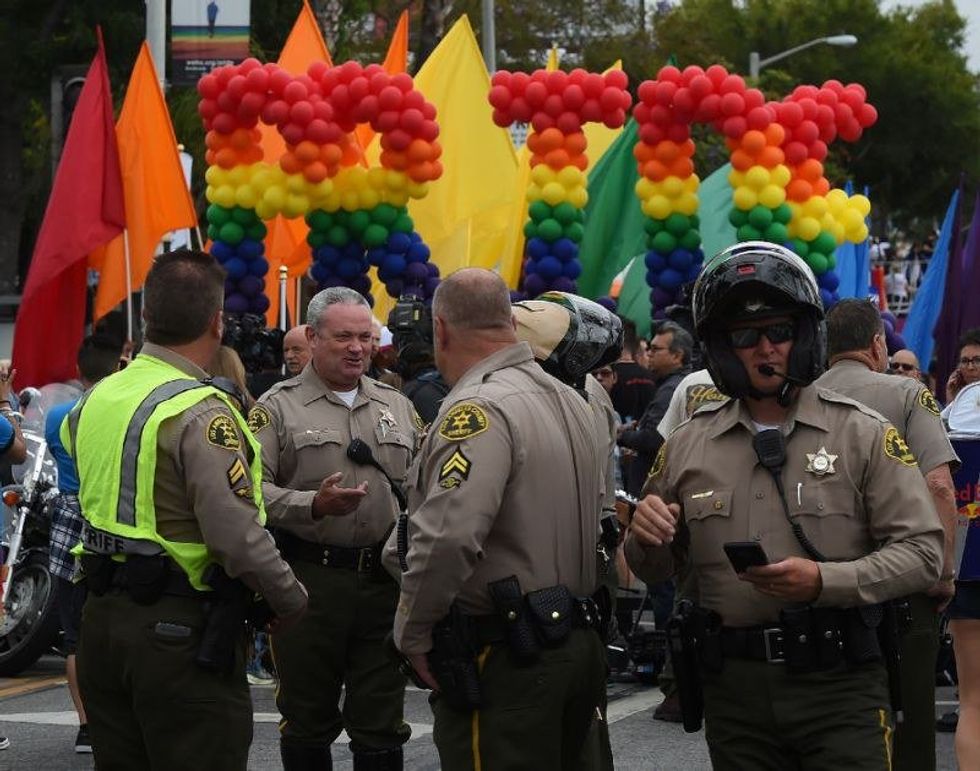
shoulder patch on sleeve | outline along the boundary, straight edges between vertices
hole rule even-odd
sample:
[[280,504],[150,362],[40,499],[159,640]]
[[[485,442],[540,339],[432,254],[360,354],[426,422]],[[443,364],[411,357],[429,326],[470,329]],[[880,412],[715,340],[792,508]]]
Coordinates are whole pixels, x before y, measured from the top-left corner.
[[902,438],[894,427],[889,426],[886,431],[884,437],[884,452],[886,456],[907,466],[913,467],[917,466],[917,461],[906,443]]
[[480,434],[489,427],[489,421],[485,412],[477,405],[467,402],[462,402],[452,407],[446,414],[439,427],[439,435],[443,438],[450,441],[460,441]]
[[417,411],[414,408],[412,411],[413,423],[418,433],[424,433],[425,425],[421,417]]
[[937,401],[931,391],[927,388],[923,387],[920,391],[917,401],[919,405],[937,416],[941,414],[941,410]]
[[212,419],[207,428],[206,433],[207,441],[212,445],[233,451],[239,450],[241,446],[241,442],[239,436],[237,426],[233,420],[226,415],[218,415]]
[[729,397],[723,394],[713,384],[695,384],[688,387],[686,395],[687,397],[685,411],[686,416],[690,417],[697,411],[708,404],[728,401]]
[[226,474],[230,488],[235,495],[244,498],[252,498],[253,493],[251,483],[251,477],[248,470],[240,457],[236,457],[235,461],[231,465],[228,469]]
[[262,404],[257,404],[249,411],[247,422],[249,427],[253,434],[257,433],[270,424],[271,420],[270,415],[267,409]]
[[457,449],[441,467],[438,482],[440,486],[446,489],[451,489],[460,486],[468,477],[472,465],[470,460],[465,456],[461,450]]
[[659,477],[665,467],[666,459],[666,442],[660,445],[660,447],[649,472],[647,480],[653,479]]

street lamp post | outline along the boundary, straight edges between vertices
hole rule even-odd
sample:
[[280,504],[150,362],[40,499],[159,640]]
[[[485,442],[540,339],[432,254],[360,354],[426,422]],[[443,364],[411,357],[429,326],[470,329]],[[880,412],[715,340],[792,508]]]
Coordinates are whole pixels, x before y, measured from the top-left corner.
[[830,36],[817,38],[772,56],[762,59],[757,51],[751,51],[749,59],[749,75],[753,80],[757,79],[762,68],[806,49],[821,44],[825,44],[837,46],[854,46],[858,40],[856,36],[848,34]]

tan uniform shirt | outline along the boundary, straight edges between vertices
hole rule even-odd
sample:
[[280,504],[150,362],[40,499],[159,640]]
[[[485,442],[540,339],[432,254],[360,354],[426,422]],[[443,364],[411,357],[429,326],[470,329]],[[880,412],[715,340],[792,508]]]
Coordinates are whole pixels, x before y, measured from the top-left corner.
[[935,398],[926,386],[910,378],[875,372],[859,361],[844,359],[836,363],[816,381],[816,385],[838,392],[879,412],[896,428],[908,444],[919,465],[920,471],[924,474],[944,464],[952,464],[951,472],[959,466],[959,461],[948,438],[940,416],[940,408]]
[[729,398],[720,392],[714,384],[707,369],[701,369],[692,372],[685,376],[678,384],[673,393],[668,409],[658,425],[658,432],[666,439],[675,428],[690,417],[699,409],[706,404],[727,400]]
[[[270,526],[283,528],[308,541],[347,547],[365,547],[383,540],[398,513],[397,503],[384,476],[375,467],[354,465],[345,452],[355,436],[370,445],[376,461],[399,483],[403,483],[418,443],[421,424],[410,401],[393,388],[362,376],[358,393],[350,409],[320,378],[310,363],[299,375],[276,384],[259,399],[248,419],[262,447],[263,489]],[[339,486],[353,487],[367,480],[369,493],[351,515],[340,517],[328,516],[314,522],[310,506],[323,479],[338,470],[344,474]]]
[[[828,561],[819,563],[823,587],[815,605],[845,607],[872,603],[925,590],[938,579],[942,562],[943,532],[916,461],[895,429],[875,412],[833,392],[811,386],[801,390],[786,426],[786,462],[781,473],[791,516]],[[661,580],[676,571],[675,559],[691,558],[698,579],[702,605],[721,614],[726,625],[743,626],[775,622],[786,603],[755,591],[749,583],[738,580],[721,546],[728,541],[759,541],[772,563],[792,556],[807,557],[785,519],[774,480],[758,461],[751,440],[756,431],[742,401],[736,400],[703,407],[673,433],[653,465],[644,491],[681,505],[678,534],[672,547],[642,547],[630,533],[625,546],[630,567],[647,582]]]
[[[162,422],[157,439],[158,458],[154,490],[157,532],[170,541],[204,543],[229,576],[240,578],[252,589],[260,593],[278,615],[289,615],[305,606],[305,589],[296,579],[288,565],[281,559],[271,535],[258,523],[258,510],[251,496],[241,496],[241,482],[232,482],[229,474],[249,463],[247,441],[238,433],[233,442],[208,429],[216,419],[223,430],[238,430],[226,403],[211,395],[179,415]],[[207,377],[207,373],[185,358],[162,346],[146,343],[141,352],[170,364],[196,380]]]
[[405,653],[423,653],[431,649],[431,627],[446,616],[454,599],[466,614],[493,613],[486,583],[515,574],[524,593],[564,583],[576,595],[591,594],[596,586],[596,549],[606,458],[597,448],[595,415],[582,396],[544,372],[534,361],[529,345],[522,342],[500,350],[470,369],[447,396],[425,440],[410,480],[410,502],[408,571],[402,575],[402,589],[394,625],[395,643]]
[[600,457],[606,458],[606,469],[602,499],[602,516],[615,515],[616,440],[618,421],[612,402],[603,386],[591,375],[587,375],[585,381],[585,390],[596,421],[596,435],[599,445]]

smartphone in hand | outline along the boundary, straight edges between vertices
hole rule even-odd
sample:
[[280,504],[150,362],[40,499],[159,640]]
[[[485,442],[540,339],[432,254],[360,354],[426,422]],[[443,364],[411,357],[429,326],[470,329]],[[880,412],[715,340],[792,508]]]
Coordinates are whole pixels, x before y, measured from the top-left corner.
[[744,541],[742,542],[727,542],[722,546],[736,573],[740,574],[745,572],[749,567],[769,565],[769,560],[763,548],[757,541]]

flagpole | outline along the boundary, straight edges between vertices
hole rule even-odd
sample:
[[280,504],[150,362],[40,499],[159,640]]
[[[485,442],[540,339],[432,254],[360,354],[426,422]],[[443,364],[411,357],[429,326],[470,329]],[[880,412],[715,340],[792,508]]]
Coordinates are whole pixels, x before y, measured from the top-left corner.
[[302,293],[302,276],[297,276],[295,280],[296,281],[295,294],[295,310],[296,316],[295,321],[295,325],[300,324]]
[[127,341],[133,342],[133,331],[132,318],[133,314],[132,301],[132,282],[131,271],[130,248],[128,232],[128,228],[123,230],[124,248],[126,299]]
[[280,266],[279,271],[279,326],[283,331],[287,331],[287,290],[288,268],[285,266]]

